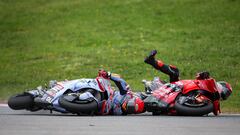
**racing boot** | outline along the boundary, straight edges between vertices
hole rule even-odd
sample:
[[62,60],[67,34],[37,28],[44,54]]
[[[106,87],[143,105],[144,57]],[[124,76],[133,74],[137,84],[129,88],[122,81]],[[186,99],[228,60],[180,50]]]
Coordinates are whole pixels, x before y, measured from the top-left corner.
[[155,69],[160,70],[162,69],[160,68],[164,65],[162,61],[158,60],[155,59],[155,55],[157,54],[157,50],[152,50],[148,56],[144,59],[144,62],[153,66]]
[[148,56],[144,59],[144,62],[148,64],[153,65],[155,64],[155,55],[157,54],[157,50],[152,50]]
[[164,64],[161,60],[156,60],[155,58],[155,54],[156,56],[157,52],[156,50],[152,50],[149,55],[149,56],[146,57],[144,61],[146,63],[152,65],[155,69],[159,70],[164,73],[170,76],[170,82],[174,82],[179,80],[179,71],[177,67],[172,65],[168,65]]

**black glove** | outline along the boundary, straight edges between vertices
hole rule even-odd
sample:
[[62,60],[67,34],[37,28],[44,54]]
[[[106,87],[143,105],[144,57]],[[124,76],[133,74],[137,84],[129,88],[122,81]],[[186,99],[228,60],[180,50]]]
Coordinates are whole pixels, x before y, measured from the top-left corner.
[[200,80],[209,79],[210,77],[210,73],[208,71],[205,71],[197,73],[196,78],[196,79]]

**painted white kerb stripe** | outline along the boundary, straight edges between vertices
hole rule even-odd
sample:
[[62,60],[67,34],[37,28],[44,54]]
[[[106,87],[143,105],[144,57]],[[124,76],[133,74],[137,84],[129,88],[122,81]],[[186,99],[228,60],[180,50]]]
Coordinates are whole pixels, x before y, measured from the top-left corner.
[[1,107],[8,107],[8,105],[6,104],[0,104]]

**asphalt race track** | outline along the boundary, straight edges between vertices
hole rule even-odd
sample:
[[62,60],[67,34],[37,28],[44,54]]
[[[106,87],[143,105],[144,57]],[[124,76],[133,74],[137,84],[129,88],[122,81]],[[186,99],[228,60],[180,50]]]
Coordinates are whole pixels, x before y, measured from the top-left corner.
[[194,117],[172,116],[151,116],[151,114],[147,113],[139,115],[121,116],[79,116],[66,114],[62,114],[54,112],[51,114],[47,111],[30,112],[24,111],[13,111],[6,106],[2,105],[0,107],[0,135],[240,135],[240,114],[223,114],[216,117],[212,115],[201,117]]

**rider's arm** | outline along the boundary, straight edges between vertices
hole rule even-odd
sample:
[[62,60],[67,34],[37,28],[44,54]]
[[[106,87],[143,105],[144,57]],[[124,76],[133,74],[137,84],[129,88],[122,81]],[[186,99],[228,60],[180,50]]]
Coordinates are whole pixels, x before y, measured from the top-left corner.
[[126,94],[128,90],[127,87],[128,85],[125,80],[122,79],[122,78],[111,76],[110,78],[116,85],[120,91],[121,96],[122,95],[125,95]]

